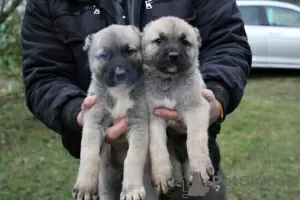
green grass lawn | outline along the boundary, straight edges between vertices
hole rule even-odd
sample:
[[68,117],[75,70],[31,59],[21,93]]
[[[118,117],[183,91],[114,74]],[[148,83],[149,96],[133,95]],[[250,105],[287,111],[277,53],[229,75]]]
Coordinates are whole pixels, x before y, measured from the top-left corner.
[[[228,116],[222,127],[222,132],[218,138],[222,155],[222,165],[226,173],[228,181],[235,177],[238,181],[244,175],[255,179],[272,177],[278,180],[272,187],[266,183],[261,185],[255,182],[245,186],[245,180],[234,185],[228,182],[228,186],[229,200],[300,200],[300,76],[298,72],[297,76],[286,76],[282,77],[274,76],[252,77],[247,85],[244,97],[239,107],[235,112]],[[0,93],[0,194],[0,200],[62,200],[71,199],[71,191],[75,180],[79,162],[71,157],[63,148],[59,136],[49,130],[31,116],[24,104],[23,97],[7,96],[3,89],[8,85],[8,81],[2,81]],[[288,187],[289,182],[292,186]],[[296,183],[291,181],[295,179]]]

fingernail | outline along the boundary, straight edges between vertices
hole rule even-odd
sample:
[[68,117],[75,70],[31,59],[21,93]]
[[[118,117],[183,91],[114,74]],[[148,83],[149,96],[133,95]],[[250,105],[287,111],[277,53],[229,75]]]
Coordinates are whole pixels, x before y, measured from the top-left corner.
[[123,122],[124,126],[127,126],[128,120],[127,118],[124,118]]
[[92,101],[93,103],[97,101],[97,96],[93,96],[92,99]]
[[154,113],[156,115],[161,115],[163,113],[159,110],[155,110]]

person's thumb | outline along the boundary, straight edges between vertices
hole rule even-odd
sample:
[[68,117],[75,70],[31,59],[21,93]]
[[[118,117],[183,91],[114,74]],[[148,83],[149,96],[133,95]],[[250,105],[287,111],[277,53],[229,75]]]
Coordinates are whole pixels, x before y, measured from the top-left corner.
[[83,125],[83,121],[82,123],[83,117],[83,111],[81,110],[78,114],[76,118],[77,123],[81,128]]
[[215,98],[215,97],[212,91],[208,89],[204,89],[202,92],[203,97],[208,101],[210,102],[214,100]]
[[85,98],[83,102],[81,110],[82,109],[84,111],[89,109],[93,107],[96,103],[98,99],[97,95],[91,95],[93,96],[89,96]]

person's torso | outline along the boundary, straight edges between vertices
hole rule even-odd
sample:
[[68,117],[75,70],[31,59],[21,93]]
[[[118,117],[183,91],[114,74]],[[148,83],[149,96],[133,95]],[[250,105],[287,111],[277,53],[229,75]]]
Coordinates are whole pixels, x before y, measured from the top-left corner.
[[[75,0],[61,1],[53,0],[49,2],[49,9],[53,18],[55,26],[58,36],[64,44],[68,46],[73,55],[74,61],[74,65],[77,76],[76,81],[79,87],[86,91],[88,88],[90,81],[90,69],[89,69],[87,56],[83,49],[84,40],[88,34],[94,33],[107,26],[113,23],[124,24],[132,24],[138,27],[142,30],[146,23],[163,16],[176,16],[184,19],[191,23],[196,16],[195,10],[191,0],[122,0],[126,1],[125,8],[127,5],[129,9],[125,9],[123,14],[117,11],[119,11],[114,5],[113,0]],[[121,16],[125,14],[125,18]]]

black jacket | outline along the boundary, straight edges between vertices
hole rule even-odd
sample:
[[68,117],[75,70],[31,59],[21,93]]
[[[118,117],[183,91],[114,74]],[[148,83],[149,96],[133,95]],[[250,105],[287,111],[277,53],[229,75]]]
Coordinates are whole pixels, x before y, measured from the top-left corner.
[[[26,104],[31,112],[48,127],[62,136],[62,143],[73,157],[79,158],[80,150],[81,131],[76,122],[76,118],[86,94],[90,79],[90,73],[86,54],[82,49],[84,40],[87,35],[105,27],[112,23],[133,24],[141,28],[149,21],[165,15],[172,15],[180,17],[199,28],[203,44],[200,55],[200,69],[209,89],[213,91],[216,97],[222,104],[225,116],[235,110],[241,100],[250,70],[252,57],[241,17],[236,4],[236,0],[157,0],[149,1],[147,10],[144,0],[130,0],[129,11],[123,13],[128,17],[124,19],[118,15],[112,0],[28,0],[22,28],[23,74],[26,96]],[[221,127],[211,126],[211,135],[216,135]]]

